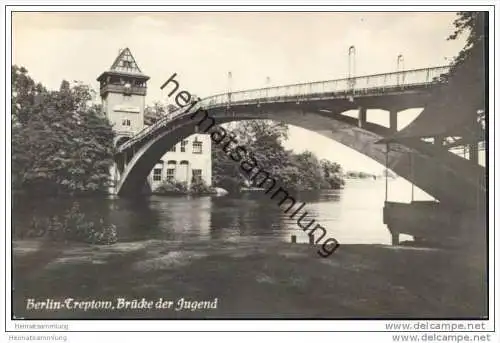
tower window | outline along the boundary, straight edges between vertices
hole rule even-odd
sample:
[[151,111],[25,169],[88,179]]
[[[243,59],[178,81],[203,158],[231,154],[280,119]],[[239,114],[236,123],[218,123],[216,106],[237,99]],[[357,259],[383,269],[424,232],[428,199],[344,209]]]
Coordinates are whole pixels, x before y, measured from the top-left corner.
[[188,140],[183,140],[181,143],[181,152],[185,152],[186,150],[186,145],[188,144]]
[[160,168],[155,168],[153,171],[153,181],[161,181],[162,177],[162,169]]
[[193,144],[193,153],[196,154],[202,154],[202,142],[200,141],[194,141]]
[[176,145],[174,145],[170,148],[169,152],[176,152]]
[[122,122],[122,126],[131,126],[131,121],[128,119],[123,119]]

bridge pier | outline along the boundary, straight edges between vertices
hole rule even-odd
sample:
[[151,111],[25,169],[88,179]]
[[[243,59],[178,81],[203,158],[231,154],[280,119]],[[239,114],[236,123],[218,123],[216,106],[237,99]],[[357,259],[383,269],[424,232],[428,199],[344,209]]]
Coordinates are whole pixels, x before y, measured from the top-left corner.
[[364,107],[359,107],[358,110],[358,127],[363,128],[365,125],[367,118],[367,109]]
[[117,194],[117,186],[119,182],[119,169],[118,165],[115,160],[115,162],[110,168],[109,173],[111,181],[111,185],[108,188],[108,194],[115,195]]
[[397,231],[391,230],[391,228],[389,228],[389,229],[391,236],[391,243],[394,247],[395,246],[399,245],[399,239],[400,233]]
[[394,109],[392,109],[389,111],[390,121],[390,125],[389,125],[391,132],[397,132],[397,121],[398,111]]
[[118,190],[117,187],[120,180],[121,176],[125,169],[128,162],[126,152],[124,154],[120,154],[116,156],[113,164],[110,168],[110,173],[111,185],[108,189],[108,194],[115,195],[117,195]]
[[479,164],[479,152],[478,143],[476,142],[469,144],[469,160],[474,163],[477,164]]
[[443,146],[444,142],[444,137],[442,136],[435,136],[434,139],[434,145],[441,146]]

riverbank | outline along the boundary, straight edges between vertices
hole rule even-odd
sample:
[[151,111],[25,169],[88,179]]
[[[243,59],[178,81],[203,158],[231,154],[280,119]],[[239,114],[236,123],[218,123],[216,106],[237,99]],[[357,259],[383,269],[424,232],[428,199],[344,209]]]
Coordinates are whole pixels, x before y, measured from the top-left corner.
[[[238,239],[184,242],[153,240],[134,242],[122,242],[108,246],[94,246],[75,243],[67,244],[28,240],[13,242],[13,308],[16,318],[279,318],[444,318],[483,317],[487,313],[485,264],[481,257],[464,251],[375,245],[343,245],[329,258],[318,257],[316,248],[305,244],[293,244],[240,238]],[[29,298],[40,301],[65,299],[115,301],[120,298],[156,301],[161,298],[173,301],[173,307],[164,309],[92,310],[27,310],[26,305]],[[217,307],[197,310],[184,309],[176,311],[176,304],[182,297],[186,300],[217,301]]]

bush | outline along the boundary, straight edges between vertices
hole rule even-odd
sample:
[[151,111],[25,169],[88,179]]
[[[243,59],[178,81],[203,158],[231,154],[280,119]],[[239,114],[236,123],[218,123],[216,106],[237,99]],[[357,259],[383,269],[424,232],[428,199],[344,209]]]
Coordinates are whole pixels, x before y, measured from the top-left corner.
[[93,244],[97,244],[108,245],[113,244],[117,242],[117,233],[116,226],[112,224],[107,224],[109,225],[104,224],[101,219],[101,224],[97,230],[92,226],[90,230],[86,230],[84,240],[89,243]]
[[188,187],[186,182],[184,182],[165,180],[159,187],[155,189],[154,193],[163,194],[188,194]]
[[189,191],[190,194],[197,194],[201,195],[208,194],[215,194],[217,193],[214,187],[208,186],[203,179],[199,178],[201,179],[193,179]]
[[327,178],[325,178],[325,182],[326,184],[324,188],[329,189],[341,189],[345,185],[345,181],[344,180],[341,176],[337,175],[331,175]]
[[115,225],[107,223],[101,218],[97,226],[93,221],[86,220],[85,215],[81,212],[77,203],[61,218],[57,215],[39,220],[32,220],[31,227],[28,233],[28,237],[46,237],[54,241],[76,241],[94,244],[102,244],[109,245],[117,242],[117,231]]

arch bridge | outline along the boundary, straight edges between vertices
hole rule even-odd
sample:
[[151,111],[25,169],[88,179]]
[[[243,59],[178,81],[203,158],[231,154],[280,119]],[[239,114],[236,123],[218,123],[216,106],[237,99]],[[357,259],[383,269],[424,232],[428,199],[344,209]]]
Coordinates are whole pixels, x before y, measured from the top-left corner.
[[[343,144],[387,166],[396,173],[430,194],[442,203],[458,208],[475,206],[484,196],[485,188],[484,179],[478,176],[484,174],[484,168],[473,162],[453,154],[441,144],[433,144],[418,140],[403,144],[393,143],[387,151],[387,145],[376,143],[392,135],[397,131],[398,113],[410,108],[425,108],[435,90],[446,83],[442,76],[450,70],[448,66],[436,67],[326,81],[305,83],[224,93],[204,98],[192,107],[186,106],[177,110],[136,134],[118,147],[116,157],[115,194],[128,195],[140,192],[148,175],[161,156],[180,140],[197,132],[200,116],[193,116],[202,107],[219,124],[235,121],[255,119],[268,119],[283,122],[313,131]],[[367,121],[367,109],[381,109],[389,112],[390,125],[386,127]],[[349,110],[357,110],[357,118],[342,113]]]

